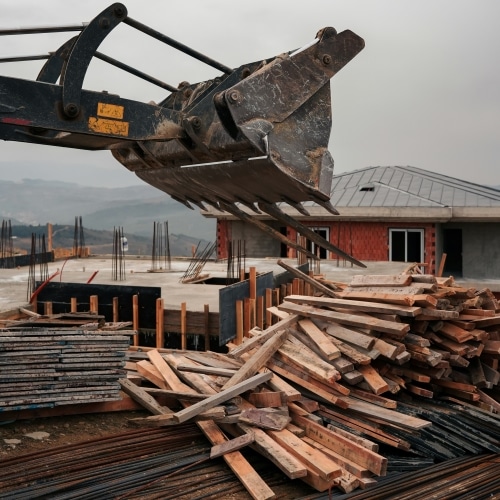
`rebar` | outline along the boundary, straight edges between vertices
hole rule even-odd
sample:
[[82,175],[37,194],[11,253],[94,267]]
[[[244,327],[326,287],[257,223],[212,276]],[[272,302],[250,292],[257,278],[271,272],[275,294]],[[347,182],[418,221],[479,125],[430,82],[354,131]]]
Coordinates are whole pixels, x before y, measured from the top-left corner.
[[1,267],[7,269],[15,267],[15,259],[14,254],[12,232],[11,221],[9,220],[7,221],[3,220],[0,238],[0,257]]
[[162,223],[154,221],[153,226],[152,260],[152,271],[165,270],[171,270],[171,262],[170,247],[168,225],[168,220]]
[[187,269],[184,274],[181,278],[180,282],[192,281],[196,279],[200,276],[203,269],[207,261],[210,259],[216,248],[216,243],[209,243],[205,246],[203,250],[199,251],[200,245],[200,241],[197,246],[193,256]]
[[241,487],[221,460],[209,460],[210,446],[195,425],[191,423],[170,428],[148,429],[144,428],[108,437],[56,448],[14,458],[10,460],[0,460],[0,497],[15,500],[29,500],[37,498],[50,498],[54,500],[86,499],[90,500],[116,498],[124,499],[141,498],[168,498],[171,493],[180,493],[190,495],[197,492],[203,499],[202,490],[213,485],[206,478],[212,476],[216,485],[222,476],[232,486]]
[[[241,269],[245,270],[246,262],[246,240],[234,240],[227,242],[227,253],[228,257],[227,262],[226,279],[228,285],[232,283],[238,278],[239,280],[241,273]],[[235,246],[236,248],[236,256],[235,253]]]
[[73,256],[77,258],[82,257],[84,252],[85,242],[84,234],[84,230],[81,216],[75,218],[74,232],[73,251]]
[[114,234],[113,239],[112,269],[112,279],[115,281],[121,281],[125,280],[125,267],[124,250],[124,246],[125,238],[123,234],[123,228],[117,228],[115,227],[113,231]]

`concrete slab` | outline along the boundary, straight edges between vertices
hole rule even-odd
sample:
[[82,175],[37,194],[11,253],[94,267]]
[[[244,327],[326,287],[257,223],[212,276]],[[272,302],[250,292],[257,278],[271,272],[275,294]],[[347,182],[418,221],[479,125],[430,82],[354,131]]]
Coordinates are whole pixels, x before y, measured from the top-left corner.
[[[180,309],[182,302],[186,302],[188,311],[203,311],[204,305],[208,304],[211,312],[219,311],[218,297],[219,289],[225,285],[197,284],[184,284],[180,282],[191,262],[187,259],[172,259],[171,269],[163,272],[152,272],[151,258],[127,256],[125,260],[124,280],[113,281],[113,263],[110,256],[95,256],[89,258],[55,262],[49,264],[49,276],[57,271],[60,273],[51,281],[56,282],[81,283],[82,287],[96,273],[91,283],[135,286],[148,286],[161,287],[166,309]],[[20,268],[16,269],[0,269],[0,313],[29,305],[28,289],[29,275],[29,268]],[[320,261],[319,271],[327,280],[348,283],[354,275],[377,274],[397,274],[404,270],[409,264],[400,262],[366,262],[366,269],[333,261]],[[259,273],[272,271],[275,275],[284,272],[283,268],[277,264],[278,259],[273,258],[265,259],[246,259],[245,264],[246,270],[254,266]],[[211,278],[225,278],[227,274],[227,263],[209,261],[204,266],[202,274],[209,274]],[[500,282],[492,280],[474,281],[469,280],[458,282],[477,289],[487,287],[494,291],[500,290]],[[295,267],[298,262],[294,259],[283,259],[287,264]],[[35,279],[40,280],[38,265],[35,272]]]

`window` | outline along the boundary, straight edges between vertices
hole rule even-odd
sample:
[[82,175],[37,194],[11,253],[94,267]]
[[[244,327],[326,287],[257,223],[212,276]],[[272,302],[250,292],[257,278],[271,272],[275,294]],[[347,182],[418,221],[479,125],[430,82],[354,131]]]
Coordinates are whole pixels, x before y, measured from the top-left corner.
[[424,229],[389,229],[389,261],[416,262],[423,262],[424,256]]
[[[308,239],[306,244],[306,248],[321,259],[328,259],[328,254],[327,250],[319,246],[315,243]],[[330,229],[327,227],[311,227],[310,229],[321,236],[326,240],[329,241],[330,234]]]

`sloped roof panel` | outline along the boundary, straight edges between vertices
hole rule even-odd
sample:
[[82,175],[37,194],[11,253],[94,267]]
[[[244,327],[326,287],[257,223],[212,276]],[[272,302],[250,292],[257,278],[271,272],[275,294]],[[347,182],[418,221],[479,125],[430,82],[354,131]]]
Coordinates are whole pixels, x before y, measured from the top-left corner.
[[334,206],[355,207],[363,206],[380,207],[422,207],[428,206],[475,207],[500,206],[500,190],[464,181],[440,174],[413,167],[387,166],[380,166],[362,169],[349,173],[334,176],[332,184],[332,196],[331,201]]

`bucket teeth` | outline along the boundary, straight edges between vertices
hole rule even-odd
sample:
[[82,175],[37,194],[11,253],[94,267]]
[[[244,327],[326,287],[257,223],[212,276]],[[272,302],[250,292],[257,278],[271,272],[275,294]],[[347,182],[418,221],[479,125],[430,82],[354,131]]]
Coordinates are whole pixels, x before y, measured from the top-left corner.
[[314,254],[298,243],[291,240],[264,222],[249,214],[243,211],[234,204],[220,202],[221,209],[233,215],[243,221],[248,222],[256,226],[260,229],[274,238],[282,242],[282,243],[303,253],[309,258],[316,260],[318,258]]
[[300,213],[305,216],[309,216],[310,214],[300,202],[295,202],[292,200],[285,198],[284,200],[286,203],[294,208]]
[[270,204],[259,202],[258,207],[264,212],[283,223],[296,229],[301,234],[319,246],[345,259],[354,264],[364,268],[366,267],[364,264],[329,242],[317,233],[306,226],[300,223],[292,217],[285,213],[274,204]]
[[339,215],[339,213],[336,208],[332,205],[330,201],[326,201],[318,200],[317,203],[324,208],[330,213],[334,215]]

